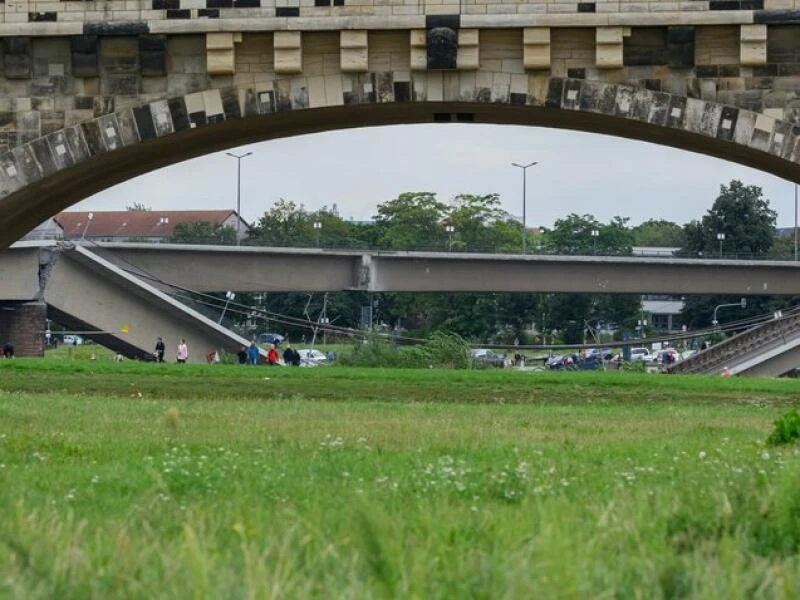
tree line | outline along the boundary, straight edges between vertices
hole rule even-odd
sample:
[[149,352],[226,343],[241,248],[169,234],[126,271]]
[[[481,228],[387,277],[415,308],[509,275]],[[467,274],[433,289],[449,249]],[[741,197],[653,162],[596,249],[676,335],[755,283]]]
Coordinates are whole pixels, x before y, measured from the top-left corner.
[[[365,306],[375,322],[392,329],[397,325],[423,336],[436,331],[452,331],[474,341],[509,343],[515,339],[525,342],[581,342],[587,327],[612,322],[622,331],[633,331],[641,318],[641,298],[637,295],[481,293],[428,294],[339,292],[324,297],[326,315],[335,315],[336,325],[356,328],[364,323]],[[523,230],[519,221],[502,208],[499,194],[460,194],[447,204],[430,192],[407,192],[377,206],[377,213],[370,222],[354,222],[341,218],[335,205],[311,211],[293,201],[279,200],[252,225],[243,244],[265,246],[314,246],[338,248],[514,253],[522,251]],[[735,180],[720,186],[720,193],[703,217],[683,225],[655,218],[631,227],[628,218],[616,216],[605,223],[589,214],[570,214],[557,220],[551,228],[526,231],[529,253],[631,255],[635,246],[678,248],[678,256],[760,258],[771,256],[792,257],[791,241],[776,235],[776,215],[760,188]],[[300,318],[311,318],[322,311],[323,296],[294,293],[242,295],[241,300],[259,308]],[[236,244],[236,230],[207,222],[178,224],[170,241],[177,243]],[[689,327],[708,327],[713,306],[739,298],[699,296],[687,297],[683,317]],[[737,316],[762,313],[787,304],[787,299],[755,298]],[[302,328],[280,325],[298,338]]]

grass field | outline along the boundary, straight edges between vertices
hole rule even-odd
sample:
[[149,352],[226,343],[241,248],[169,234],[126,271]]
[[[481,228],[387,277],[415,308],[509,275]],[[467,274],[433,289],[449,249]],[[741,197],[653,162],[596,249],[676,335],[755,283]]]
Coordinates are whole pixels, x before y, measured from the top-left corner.
[[767,448],[762,444],[774,420],[797,400],[800,382],[600,373],[540,373],[286,368],[49,361],[0,360],[0,597],[351,598],[792,598],[800,595],[800,457],[795,447]]

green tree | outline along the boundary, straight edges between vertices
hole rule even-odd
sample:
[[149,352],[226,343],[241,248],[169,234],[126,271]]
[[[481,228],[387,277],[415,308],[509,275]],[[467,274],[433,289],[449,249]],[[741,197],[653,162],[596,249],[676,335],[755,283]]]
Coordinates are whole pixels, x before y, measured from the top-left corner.
[[633,240],[634,245],[638,246],[653,247],[672,247],[681,248],[685,246],[686,238],[683,227],[673,222],[661,219],[650,219],[637,226],[632,228]]
[[[723,254],[747,257],[757,257],[769,254],[774,243],[776,216],[776,212],[769,207],[769,200],[764,198],[761,188],[753,185],[745,186],[740,180],[732,180],[729,186],[721,185],[719,194],[712,207],[700,221],[692,221],[683,228],[686,236],[685,252],[690,255],[716,255],[720,253],[720,246]],[[718,238],[719,234],[724,234],[724,241]]]
[[445,218],[446,224],[454,227],[452,250],[466,249],[474,251],[496,252],[519,251],[521,243],[521,225],[508,213],[502,209],[499,194],[482,195],[460,194],[454,198],[453,205]]
[[151,208],[140,202],[135,202],[130,205],[126,205],[126,211],[133,212],[147,212],[152,210]]
[[640,315],[642,298],[640,294],[607,294],[596,297],[593,309],[592,316],[594,320],[606,323],[612,323],[625,330],[631,330],[636,326]]
[[783,236],[776,233],[774,237],[770,255],[776,258],[786,259],[788,260],[794,258],[794,233],[793,230],[790,236]]
[[[313,246],[318,244],[324,247],[338,247],[350,245],[352,226],[340,217],[336,208],[323,207],[315,212],[308,212],[302,204],[281,199],[260,218],[250,231],[250,243],[255,245],[276,246]],[[315,223],[319,223],[320,227],[315,227]]]
[[381,247],[395,249],[443,249],[447,238],[442,222],[447,212],[447,206],[436,199],[436,194],[428,192],[405,192],[394,199],[378,205],[378,213],[374,219],[378,230],[378,241]]
[[168,239],[170,243],[185,244],[236,245],[236,230],[231,227],[208,221],[177,223],[172,236]]
[[263,215],[250,230],[250,240],[254,245],[275,246],[285,246],[306,245],[310,243],[314,235],[309,233],[314,230],[309,214],[302,205],[281,198],[267,211]]
[[583,333],[587,323],[591,319],[595,298],[590,294],[548,294],[547,309],[550,322],[549,328],[557,329],[563,332],[561,336],[564,343],[573,344],[583,343]]
[[[353,226],[349,223],[340,217],[335,206],[331,209],[324,207],[309,215],[309,221],[312,228],[309,233],[314,236],[314,243],[324,247],[335,247],[339,248],[348,247],[363,247],[367,245],[360,242],[352,235],[353,231]],[[314,223],[319,223],[320,227],[316,229]]]
[[628,225],[629,218],[615,217],[607,224],[602,224],[592,215],[578,215],[573,213],[555,222],[554,227],[546,232],[545,243],[547,249],[558,254],[570,254],[587,255],[595,253],[599,255],[629,255],[632,251],[634,237]]

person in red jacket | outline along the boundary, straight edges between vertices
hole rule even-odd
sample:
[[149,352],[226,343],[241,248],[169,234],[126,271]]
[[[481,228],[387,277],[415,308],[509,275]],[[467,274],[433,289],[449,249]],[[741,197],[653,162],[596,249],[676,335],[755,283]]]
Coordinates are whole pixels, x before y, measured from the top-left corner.
[[278,353],[274,344],[270,344],[270,346],[267,355],[267,361],[268,365],[272,366],[276,365],[279,359]]

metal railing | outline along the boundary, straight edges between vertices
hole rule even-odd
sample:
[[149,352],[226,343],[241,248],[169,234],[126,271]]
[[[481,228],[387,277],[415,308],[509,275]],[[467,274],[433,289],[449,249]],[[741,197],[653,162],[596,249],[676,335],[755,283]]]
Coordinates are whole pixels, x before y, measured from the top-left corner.
[[782,314],[777,318],[747,330],[696,354],[665,369],[670,374],[704,374],[721,373],[724,368],[733,368],[757,355],[800,338],[800,308],[795,308]]
[[[513,254],[522,254],[522,247],[511,247],[488,242],[450,243],[446,240],[412,245],[401,248],[369,243],[363,240],[346,237],[323,239],[318,242],[308,239],[303,239],[275,242],[262,242],[246,239],[242,240],[241,246],[262,246],[327,250],[353,250],[375,252],[402,252],[406,251],[435,252],[453,254],[476,253],[508,255]],[[545,246],[530,246],[526,254],[534,256],[627,257],[657,259],[673,259],[677,258],[707,260],[744,260],[797,262],[791,251],[775,253],[731,252],[689,252],[671,248],[657,247],[650,248],[637,246],[615,250],[584,248],[552,248]],[[169,239],[151,241],[155,244],[161,243],[178,244],[234,246],[236,241],[221,242],[217,237],[195,239],[190,242],[175,242]],[[141,238],[110,239],[104,237],[103,242],[142,242]]]

